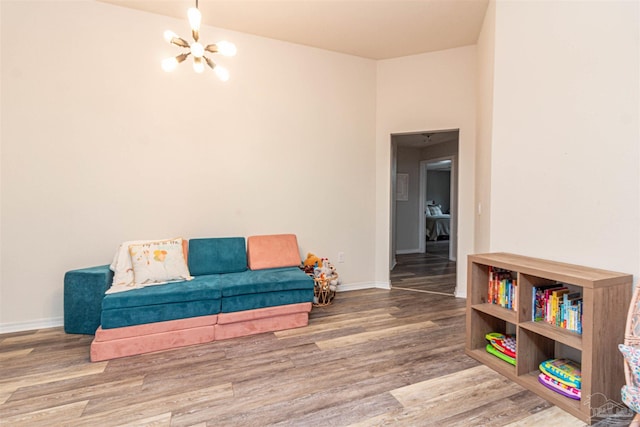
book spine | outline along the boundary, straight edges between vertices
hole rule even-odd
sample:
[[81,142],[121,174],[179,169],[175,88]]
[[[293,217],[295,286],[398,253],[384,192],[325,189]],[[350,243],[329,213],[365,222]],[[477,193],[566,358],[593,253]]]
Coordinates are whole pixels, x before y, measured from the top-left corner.
[[493,300],[493,267],[489,266],[489,272],[488,289],[487,302],[492,304]]

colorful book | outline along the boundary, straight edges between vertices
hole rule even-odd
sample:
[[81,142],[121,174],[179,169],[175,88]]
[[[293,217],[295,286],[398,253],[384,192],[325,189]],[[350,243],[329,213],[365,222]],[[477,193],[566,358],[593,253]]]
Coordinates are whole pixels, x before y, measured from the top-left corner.
[[517,279],[513,278],[513,272],[495,267],[490,266],[488,278],[487,301],[489,303],[499,305],[502,307],[512,310],[517,310]]
[[552,285],[548,285],[533,287],[532,290],[532,321],[544,321],[546,316],[547,309],[546,305],[546,301],[548,292],[547,291],[559,288],[557,283]]
[[555,324],[553,325],[559,326],[560,322],[561,302],[564,294],[568,294],[570,289],[564,288],[552,290],[551,294],[549,306],[550,312],[547,319],[548,323]]

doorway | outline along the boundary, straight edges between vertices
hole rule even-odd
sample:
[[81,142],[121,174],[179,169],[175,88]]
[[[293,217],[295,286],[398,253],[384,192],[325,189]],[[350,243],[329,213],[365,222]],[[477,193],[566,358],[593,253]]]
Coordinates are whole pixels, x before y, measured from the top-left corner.
[[[456,280],[458,182],[458,157],[459,129],[417,132],[391,135],[391,180],[393,190],[391,200],[391,280],[393,288],[412,290],[450,295],[455,294]],[[431,174],[431,184],[438,184],[440,190],[429,192]],[[448,191],[442,188],[446,185],[441,181],[448,182]],[[430,208],[434,211],[429,220]]]
[[443,157],[420,161],[419,204],[419,240],[420,244],[419,248],[421,253],[428,252],[446,256],[450,261],[456,261],[457,245],[457,239],[453,238],[457,233],[457,154]]

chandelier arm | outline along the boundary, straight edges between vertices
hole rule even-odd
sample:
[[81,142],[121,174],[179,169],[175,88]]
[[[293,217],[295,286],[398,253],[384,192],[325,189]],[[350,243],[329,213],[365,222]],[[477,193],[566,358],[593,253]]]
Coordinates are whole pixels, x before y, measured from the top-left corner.
[[189,43],[185,40],[179,37],[175,37],[171,39],[170,43],[176,45],[180,47],[188,48],[190,47]]
[[213,53],[218,53],[218,48],[217,44],[210,44],[205,47],[206,52],[207,51]]
[[211,69],[215,69],[216,65],[211,59],[206,56],[203,56],[203,57],[207,64]]
[[199,39],[199,31],[197,30],[192,29],[192,35],[193,39],[197,42]]
[[190,54],[190,52],[185,52],[187,53],[183,53],[175,57],[178,63],[180,63],[184,61]]

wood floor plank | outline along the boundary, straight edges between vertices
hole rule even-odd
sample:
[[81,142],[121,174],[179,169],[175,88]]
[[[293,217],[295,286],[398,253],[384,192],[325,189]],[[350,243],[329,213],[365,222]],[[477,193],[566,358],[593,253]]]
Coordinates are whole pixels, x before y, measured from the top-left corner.
[[584,422],[572,416],[566,412],[554,406],[553,406],[545,410],[532,415],[526,418],[510,423],[503,425],[506,427],[528,427],[549,426],[553,425],[567,427],[585,427]]
[[88,401],[94,399],[103,399],[109,396],[131,393],[139,393],[143,385],[143,376],[115,380],[113,381],[101,381],[97,383],[93,381],[86,383],[78,382],[59,384],[57,390],[48,389],[40,384],[29,387],[23,387],[11,395],[11,399],[2,406],[2,413],[7,416],[12,416],[31,411],[43,410],[52,407],[60,406],[79,401]]
[[33,351],[33,348],[24,348],[26,349],[12,350],[13,351],[0,352],[0,362],[8,360],[8,359],[22,357],[27,355]]
[[322,332],[332,331],[354,326],[359,327],[363,327],[363,319],[365,319],[369,322],[381,320],[391,320],[394,318],[390,312],[380,313],[381,310],[375,310],[376,314],[362,313],[362,317],[358,316],[358,317],[349,316],[349,318],[339,321],[326,322],[322,321],[314,321],[312,320],[308,326],[304,328],[298,328],[275,332],[275,336],[282,339],[304,335],[310,335]]
[[413,324],[398,326],[382,330],[377,330],[331,339],[319,341],[317,342],[317,346],[324,350],[372,342],[382,340],[386,338],[396,336],[403,333],[430,328],[437,326],[436,324],[430,321]]
[[48,426],[65,424],[70,420],[78,419],[81,415],[88,402],[89,401],[81,401],[55,407],[27,413],[14,416],[6,417],[0,412],[0,419],[4,425],[11,426]]
[[171,426],[171,421],[172,415],[170,411],[166,413],[160,414],[158,415],[136,420],[122,424],[117,425],[117,427],[137,427],[141,426],[148,427],[167,427]]
[[[471,425],[476,426],[502,426],[506,423],[511,423],[515,420],[522,420],[541,410],[548,408],[550,405],[538,397],[533,397],[527,392],[521,392],[501,400],[491,400],[485,404],[471,410],[462,412],[453,416],[442,419],[441,424],[450,427],[462,427]],[[527,400],[518,399],[518,397],[526,394]]]
[[75,426],[98,425],[115,425],[128,422],[132,419],[156,417],[169,411],[173,411],[183,407],[209,401],[220,402],[233,397],[233,387],[231,383],[176,393],[169,390],[154,395],[149,398],[132,403],[128,402],[117,407],[103,408],[99,410],[86,408],[82,418],[70,420],[67,424],[71,427]]
[[22,387],[26,387],[74,378],[102,373],[107,366],[107,362],[100,362],[98,363],[88,364],[81,366],[76,366],[69,368],[53,371],[46,375],[34,374],[25,376],[18,378],[0,379],[0,395],[7,393],[12,393],[16,390]]
[[[391,392],[394,397],[400,401],[404,408],[403,412],[393,412],[382,415],[369,420],[363,425],[387,425],[391,423],[403,425],[446,425],[443,420],[457,414],[467,411],[471,411],[480,407],[487,402],[493,400],[501,400],[522,390],[521,387],[493,373],[484,373],[481,366],[467,370],[461,377],[464,384],[459,383],[455,373],[445,379],[438,378],[398,389]],[[481,377],[473,382],[472,377],[477,374]],[[455,375],[454,382],[450,382]],[[471,423],[467,425],[475,425]]]

